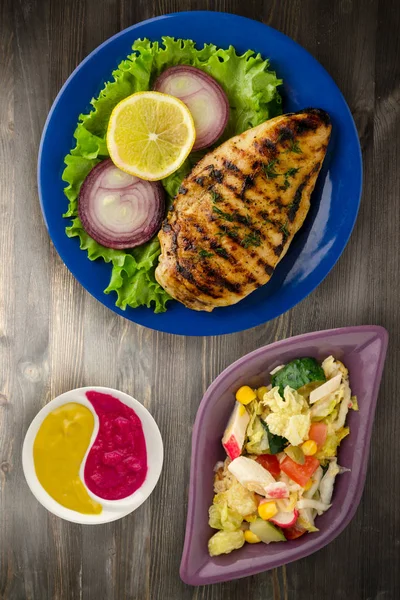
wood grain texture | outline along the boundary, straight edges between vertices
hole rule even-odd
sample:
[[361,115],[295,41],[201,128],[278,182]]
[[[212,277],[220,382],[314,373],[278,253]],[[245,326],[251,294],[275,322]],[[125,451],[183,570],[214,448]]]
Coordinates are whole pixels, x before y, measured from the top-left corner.
[[[244,600],[394,600],[400,596],[400,521],[397,501],[400,496],[400,423],[398,418],[400,307],[399,299],[400,193],[400,53],[398,0],[218,0],[0,0],[0,454],[0,600]],[[121,28],[162,13],[198,9],[223,10],[258,19],[286,33],[307,48],[333,76],[346,97],[358,127],[364,158],[364,192],[359,217],[349,244],[337,265],[314,293],[282,317],[246,332],[207,339],[172,336],[146,330],[113,314],[86,293],[65,268],[51,244],[41,216],[36,190],[36,159],[42,126],[59,87],[87,53]],[[353,521],[341,535],[325,549],[292,565],[235,582],[198,588],[183,585],[178,573],[184,535],[190,455],[191,431],[199,401],[209,384],[225,367],[244,354],[274,340],[316,329],[366,323],[382,324],[390,330],[391,342],[375,421],[370,464],[363,499]],[[20,453],[24,434],[35,413],[53,397],[69,389],[88,384],[108,385],[126,391],[144,402],[158,422],[165,444],[165,464],[160,482],[150,500],[130,516],[118,522],[92,528],[66,523],[48,514],[30,494],[23,477]]]

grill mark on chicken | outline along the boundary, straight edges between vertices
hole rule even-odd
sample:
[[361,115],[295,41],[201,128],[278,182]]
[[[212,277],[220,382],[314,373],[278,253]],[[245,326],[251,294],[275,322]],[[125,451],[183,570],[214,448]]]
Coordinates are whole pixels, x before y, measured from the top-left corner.
[[238,159],[246,159],[247,162],[251,157],[252,157],[254,161],[260,160],[259,159],[259,154],[249,150],[245,151],[241,148],[239,148],[235,145],[232,146],[232,151],[234,151],[237,155]]
[[292,130],[289,126],[284,126],[278,129],[278,135],[277,140],[278,142],[282,142],[290,140],[293,140],[294,135]]
[[238,282],[232,282],[221,275],[210,266],[206,265],[204,271],[210,278],[223,287],[231,292],[236,293],[240,293],[241,289],[241,284]]
[[219,295],[214,293],[211,287],[201,284],[195,279],[191,271],[190,272],[187,268],[183,266],[177,260],[176,265],[176,269],[179,274],[190,283],[195,286],[198,290],[211,297],[216,299],[220,297]]
[[266,262],[261,259],[263,258],[259,258],[257,261],[257,264],[261,266],[270,277],[273,274],[274,270],[274,268]]
[[279,257],[283,251],[284,245],[283,243],[282,243],[278,245],[274,247],[273,246],[273,251],[276,256]]
[[224,182],[224,186],[232,192],[235,196],[236,197],[241,200],[241,193],[236,187],[231,184]]
[[223,173],[221,170],[215,169],[213,165],[212,165],[210,169],[209,175],[210,179],[211,179],[218,183],[222,183],[223,179]]
[[303,115],[305,113],[309,115],[312,115],[315,119],[323,122],[323,123],[326,127],[330,126],[331,122],[331,120],[329,114],[325,111],[321,109],[315,108],[307,108],[302,111]]
[[238,166],[229,160],[223,159],[223,164],[225,167],[227,169],[234,172],[240,172],[240,169],[237,167]]
[[307,181],[303,181],[298,187],[295,193],[294,199],[289,209],[288,216],[289,222],[293,222],[295,218],[300,205],[303,191],[306,186],[308,179],[307,177]]
[[254,186],[254,176],[252,175],[246,175],[243,182],[242,188],[240,194],[242,199],[246,198],[245,197],[245,194],[247,189]]
[[255,140],[253,144],[258,151],[261,155],[266,156],[272,159],[276,156],[278,152],[276,143],[270,139],[266,138],[267,139]]
[[314,118],[310,117],[305,117],[304,119],[297,121],[295,126],[296,134],[298,135],[302,135],[303,133],[316,130],[318,126],[318,124]]

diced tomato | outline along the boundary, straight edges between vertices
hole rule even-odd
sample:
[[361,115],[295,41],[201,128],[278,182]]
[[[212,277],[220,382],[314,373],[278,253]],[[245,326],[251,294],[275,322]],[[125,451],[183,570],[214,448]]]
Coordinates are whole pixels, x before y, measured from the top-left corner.
[[259,463],[266,469],[275,477],[278,477],[280,474],[280,466],[279,461],[276,455],[263,454],[258,456],[256,460]]
[[325,443],[327,436],[327,432],[328,428],[326,424],[321,422],[312,423],[309,432],[309,439],[314,440],[317,444],[317,446],[321,448]]
[[316,470],[320,464],[318,460],[313,456],[305,456],[305,462],[301,465],[295,462],[288,456],[280,463],[281,470],[290,478],[301,486],[304,487],[310,478]]
[[287,540],[294,540],[302,536],[307,531],[304,529],[300,528],[295,525],[294,526],[287,528],[284,529],[283,532]]

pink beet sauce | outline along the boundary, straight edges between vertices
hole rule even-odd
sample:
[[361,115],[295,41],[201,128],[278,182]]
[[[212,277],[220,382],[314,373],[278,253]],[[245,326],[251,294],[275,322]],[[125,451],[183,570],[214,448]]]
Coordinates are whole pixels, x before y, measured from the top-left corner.
[[85,394],[93,406],[99,418],[99,431],[87,458],[84,471],[84,482],[91,492],[104,499],[111,500],[116,500],[124,498],[134,493],[144,482],[147,472],[147,454],[145,440],[141,422],[134,410],[113,396],[95,391],[89,391]]

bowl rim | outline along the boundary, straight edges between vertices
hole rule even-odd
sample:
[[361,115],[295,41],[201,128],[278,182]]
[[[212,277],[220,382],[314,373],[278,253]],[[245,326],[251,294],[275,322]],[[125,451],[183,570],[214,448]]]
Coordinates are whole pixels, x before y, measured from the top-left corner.
[[[221,372],[208,387],[199,406],[192,435],[192,448],[187,519],[184,544],[180,569],[180,578],[189,585],[202,585],[216,583],[245,577],[301,559],[312,554],[328,544],[342,532],[354,516],[362,496],[368,463],[370,444],[368,443],[366,460],[362,461],[356,482],[356,490],[352,498],[352,503],[346,515],[333,530],[329,528],[320,536],[310,543],[306,554],[299,556],[291,556],[286,560],[276,559],[271,561],[270,565],[247,567],[243,569],[238,568],[235,574],[230,573],[226,575],[219,573],[205,576],[199,575],[200,570],[194,573],[188,568],[191,541],[193,530],[192,526],[196,512],[196,496],[194,492],[196,485],[196,467],[199,460],[196,453],[197,440],[201,431],[210,400],[219,388],[232,373],[245,362],[264,353],[268,350],[284,349],[298,341],[312,340],[316,342],[328,337],[344,334],[367,333],[376,334],[382,344],[378,360],[375,369],[376,374],[371,392],[371,410],[374,415],[387,350],[389,333],[384,327],[377,325],[360,325],[316,331],[286,338],[263,346],[242,356]],[[365,430],[369,442],[374,419],[370,418]]]
[[[26,432],[22,448],[22,463],[24,475],[29,488],[41,505],[53,514],[65,520],[86,525],[93,525],[107,523],[121,518],[136,510],[150,496],[158,481],[162,470],[164,452],[162,438],[157,424],[153,417],[146,407],[133,397],[126,393],[112,388],[101,386],[86,386],[66,391],[54,398],[41,408],[31,422]],[[95,391],[112,395],[135,411],[141,422],[146,444],[148,470],[143,484],[132,494],[126,498],[114,501],[106,500],[97,496],[87,488],[82,477],[87,457],[98,432],[99,424],[98,416],[93,406],[86,397],[87,391]],[[95,419],[95,424],[88,447],[81,464],[80,471],[81,479],[91,498],[103,505],[103,511],[97,515],[90,515],[66,508],[60,504],[47,492],[39,481],[35,470],[33,456],[33,444],[39,429],[44,419],[56,408],[72,402],[86,406],[92,413]]]

